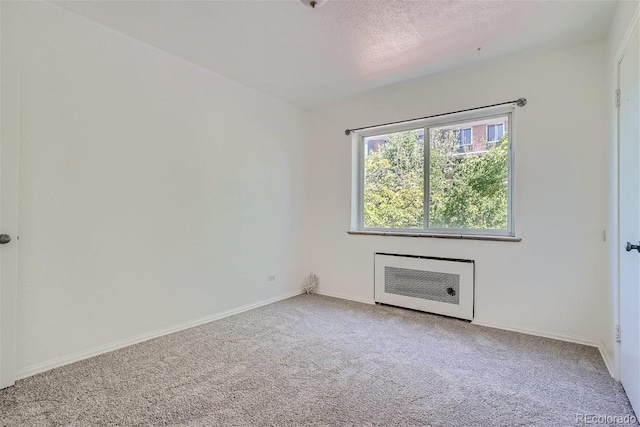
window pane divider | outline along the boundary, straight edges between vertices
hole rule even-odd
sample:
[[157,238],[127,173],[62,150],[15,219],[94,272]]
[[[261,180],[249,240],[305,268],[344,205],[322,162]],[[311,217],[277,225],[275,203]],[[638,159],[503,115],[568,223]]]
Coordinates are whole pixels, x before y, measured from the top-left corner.
[[423,184],[424,191],[423,204],[423,227],[425,231],[429,228],[430,218],[430,158],[431,138],[429,128],[425,127],[423,131],[424,133],[423,143],[425,144],[424,148],[423,171],[424,169]]

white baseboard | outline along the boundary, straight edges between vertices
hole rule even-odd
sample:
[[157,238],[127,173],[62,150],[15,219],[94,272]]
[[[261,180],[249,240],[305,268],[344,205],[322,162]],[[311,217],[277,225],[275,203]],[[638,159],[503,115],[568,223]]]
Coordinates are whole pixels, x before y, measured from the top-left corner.
[[375,304],[375,301],[372,299],[365,299],[361,298],[338,293],[323,291],[324,290],[319,290],[315,292],[320,295],[332,297],[342,299],[358,302],[359,302],[371,305]]
[[[89,349],[84,351],[61,357],[21,369],[16,372],[16,380],[23,379],[39,373],[122,348],[165,335],[194,327],[270,304],[302,294],[305,290],[298,290],[275,297],[196,319],[177,325],[157,330],[122,340]],[[613,363],[609,358],[602,342],[597,342],[593,340],[561,333],[547,332],[492,322],[473,320],[472,324],[480,326],[495,328],[537,336],[571,342],[598,348],[610,375],[614,378]],[[321,291],[317,291],[316,294],[373,305],[376,302],[372,299],[366,299],[338,293]]]
[[549,332],[525,328],[492,322],[480,321],[474,319],[471,323],[475,325],[488,327],[516,332],[547,338],[570,342],[590,346],[599,348],[601,344],[592,339],[561,333],[553,332]]
[[604,343],[600,342],[598,346],[598,348],[606,366],[610,374],[614,379],[616,378],[614,370],[614,365],[613,360],[610,359],[608,353],[605,348]]
[[596,341],[592,339],[561,333],[551,332],[547,332],[497,323],[473,320],[471,324],[499,329],[500,329],[553,339],[575,343],[593,347],[598,349],[606,367],[610,375],[615,379],[614,370],[614,363],[609,357],[604,345],[601,341]]
[[96,347],[69,355],[64,356],[24,368],[20,369],[16,372],[15,379],[18,380],[59,367],[135,344],[165,335],[173,333],[217,320],[247,311],[279,301],[299,295],[305,290],[298,290],[267,299],[196,319],[180,324],[164,328]]
[[[563,333],[549,332],[514,326],[493,322],[488,322],[474,319],[471,323],[478,326],[488,327],[526,334],[536,336],[570,342],[593,347],[596,347],[599,351],[607,369],[611,376],[615,378],[613,367],[613,361],[609,359],[608,354],[605,349],[604,344],[595,340]],[[359,302],[374,305],[375,301],[332,292],[321,291],[317,291],[316,294],[332,297]]]

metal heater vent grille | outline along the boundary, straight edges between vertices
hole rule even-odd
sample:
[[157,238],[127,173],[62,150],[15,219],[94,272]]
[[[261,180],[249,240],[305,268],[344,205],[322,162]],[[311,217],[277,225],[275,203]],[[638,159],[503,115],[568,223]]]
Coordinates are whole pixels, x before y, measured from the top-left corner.
[[460,296],[460,275],[455,274],[400,268],[396,267],[385,266],[384,280],[386,293],[458,305]]

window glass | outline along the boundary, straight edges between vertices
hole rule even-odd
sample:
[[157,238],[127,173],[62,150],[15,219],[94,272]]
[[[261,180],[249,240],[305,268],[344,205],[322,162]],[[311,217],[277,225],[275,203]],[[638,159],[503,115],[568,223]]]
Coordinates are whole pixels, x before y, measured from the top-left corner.
[[[507,230],[508,222],[508,181],[509,159],[507,134],[503,134],[504,143],[498,146],[486,144],[487,138],[478,138],[474,150],[461,153],[457,141],[452,141],[448,129],[441,127],[433,127],[429,129],[430,138],[429,175],[429,221],[428,228],[441,229],[474,229]],[[474,129],[490,129],[485,123],[476,121],[472,123]],[[507,117],[500,118],[506,121]]]
[[366,153],[364,163],[364,194],[363,207],[365,228],[383,228],[402,229],[423,228],[424,224],[424,129],[419,129],[369,137],[364,139]]

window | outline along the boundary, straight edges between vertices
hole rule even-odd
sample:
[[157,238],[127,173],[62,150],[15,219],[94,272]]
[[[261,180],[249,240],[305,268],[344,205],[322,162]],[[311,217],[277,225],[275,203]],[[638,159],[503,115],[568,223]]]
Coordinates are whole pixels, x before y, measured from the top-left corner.
[[487,125],[487,142],[498,142],[503,135],[504,133],[504,124],[500,123],[501,124],[491,124]]
[[[512,142],[508,136],[513,108],[502,108],[491,115],[487,112],[443,117],[407,124],[368,129],[354,135],[357,156],[354,166],[355,191],[351,226],[358,231],[390,231],[412,233],[430,233],[513,236],[512,199]],[[478,141],[473,142],[472,135],[477,132]],[[482,136],[486,128],[487,138]]]
[[472,146],[472,130],[473,129],[469,128],[464,129],[454,130],[456,141],[457,139],[457,145],[458,152],[463,153],[471,150]]

